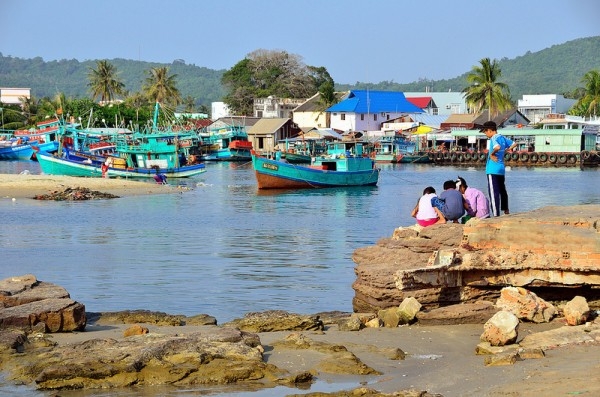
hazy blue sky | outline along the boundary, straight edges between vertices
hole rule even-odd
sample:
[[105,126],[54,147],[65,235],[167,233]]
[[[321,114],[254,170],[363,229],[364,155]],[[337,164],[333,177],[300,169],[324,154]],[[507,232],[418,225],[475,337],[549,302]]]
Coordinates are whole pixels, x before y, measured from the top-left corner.
[[469,70],[483,58],[513,58],[580,38],[600,35],[600,2],[596,0],[455,0],[451,1],[367,0],[213,0],[0,0],[0,51],[3,55],[24,58],[42,57],[45,61],[65,59],[89,60],[121,58],[166,63],[182,58],[187,63],[214,69],[229,69],[255,49],[282,50],[301,56],[306,65],[325,66],[337,83],[394,81],[405,84],[423,78],[437,80],[455,77]]

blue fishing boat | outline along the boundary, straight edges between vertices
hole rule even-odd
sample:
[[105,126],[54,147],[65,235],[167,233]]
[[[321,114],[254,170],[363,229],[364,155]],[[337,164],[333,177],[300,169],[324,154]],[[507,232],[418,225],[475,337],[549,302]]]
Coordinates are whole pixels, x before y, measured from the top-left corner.
[[271,158],[252,152],[252,162],[259,189],[283,189],[306,188],[342,187],[361,186],[375,186],[378,182],[380,170],[375,167],[375,162],[363,153],[363,142],[334,142],[328,144],[326,154],[313,158],[310,165],[293,164],[288,162],[283,158]]
[[3,134],[0,138],[0,160],[30,160],[34,152],[33,148],[29,143],[26,138],[21,138],[12,136],[12,134]]

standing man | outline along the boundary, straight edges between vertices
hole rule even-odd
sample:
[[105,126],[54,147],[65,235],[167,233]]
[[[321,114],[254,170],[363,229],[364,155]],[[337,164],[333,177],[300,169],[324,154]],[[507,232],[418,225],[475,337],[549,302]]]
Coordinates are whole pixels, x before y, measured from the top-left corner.
[[505,185],[505,172],[504,155],[506,150],[511,151],[517,144],[511,140],[497,133],[497,125],[492,120],[484,123],[480,131],[484,133],[488,139],[488,156],[486,166],[486,171],[491,208],[491,211],[494,216],[500,216],[501,209],[505,214],[509,214],[508,195]]

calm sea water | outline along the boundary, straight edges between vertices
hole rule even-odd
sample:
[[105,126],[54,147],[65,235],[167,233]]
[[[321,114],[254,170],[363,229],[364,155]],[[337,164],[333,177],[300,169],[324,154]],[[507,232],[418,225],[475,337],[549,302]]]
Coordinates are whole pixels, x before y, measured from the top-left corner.
[[[354,264],[350,256],[356,248],[375,244],[381,237],[389,237],[396,227],[415,224],[410,213],[425,186],[431,185],[441,192],[443,181],[461,176],[472,186],[487,191],[484,168],[423,165],[383,165],[379,186],[366,188],[304,190],[265,193],[257,190],[251,164],[208,163],[206,174],[180,182],[192,189],[181,194],[158,195],[83,202],[55,202],[0,198],[0,278],[33,273],[38,279],[66,287],[73,299],[84,304],[90,312],[146,309],[176,314],[193,315],[203,313],[215,316],[220,324],[250,312],[278,309],[307,314],[330,310],[352,311]],[[569,168],[513,168],[506,174],[512,214],[550,205],[600,203],[600,170]],[[0,173],[40,172],[36,162],[0,162]]]

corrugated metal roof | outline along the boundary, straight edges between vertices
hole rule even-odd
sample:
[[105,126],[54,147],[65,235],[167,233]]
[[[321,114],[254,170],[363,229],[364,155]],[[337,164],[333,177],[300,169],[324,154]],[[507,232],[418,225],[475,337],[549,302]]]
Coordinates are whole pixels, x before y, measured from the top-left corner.
[[272,134],[276,132],[280,128],[287,123],[291,119],[285,118],[262,118],[256,122],[247,132],[249,135],[268,134]]
[[345,112],[362,114],[387,112],[392,113],[423,113],[422,109],[416,106],[407,100],[402,92],[383,91],[353,90],[349,94],[348,98],[329,108],[325,111],[332,112]]

